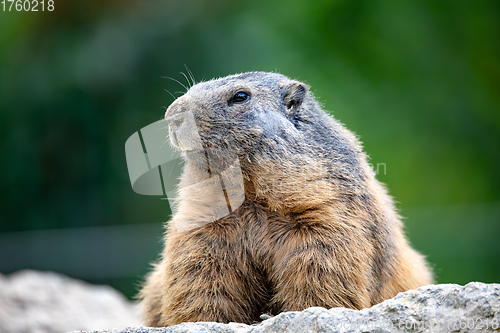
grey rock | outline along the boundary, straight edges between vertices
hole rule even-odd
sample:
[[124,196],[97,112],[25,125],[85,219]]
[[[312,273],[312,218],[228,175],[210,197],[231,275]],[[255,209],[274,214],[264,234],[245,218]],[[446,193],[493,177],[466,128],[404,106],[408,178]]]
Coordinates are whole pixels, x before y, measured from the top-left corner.
[[105,330],[95,331],[91,333],[138,333],[219,332],[244,333],[305,332],[358,332],[373,333],[398,332],[500,332],[500,284],[488,284],[476,282],[472,282],[464,286],[450,284],[432,285],[401,293],[392,299],[383,302],[370,308],[358,311],[344,308],[335,308],[328,310],[324,308],[314,307],[298,312],[286,312],[270,318],[257,325],[206,323],[186,323],[166,328],[146,328],[142,327],[117,330]]
[[252,325],[234,323],[226,324],[206,322],[186,323],[166,328],[131,327],[139,325],[136,306],[126,300],[124,296],[108,286],[94,286],[59,274],[30,271],[24,271],[8,276],[0,275],[0,333],[14,333],[27,332],[34,333],[80,331],[96,333],[121,333],[208,332],[230,333],[299,332],[360,332],[373,333],[396,332],[500,332],[500,284],[489,284],[473,282],[463,286],[452,284],[431,285],[405,292],[370,308],[359,311],[342,308],[327,309],[318,307],[313,307],[302,311],[282,313],[273,317],[263,315],[266,320],[258,324]]
[[96,286],[55,273],[31,271],[26,270],[7,276],[0,274],[0,333],[54,333],[83,330],[121,328],[140,325],[137,314],[137,307],[129,302],[122,294],[108,286]]

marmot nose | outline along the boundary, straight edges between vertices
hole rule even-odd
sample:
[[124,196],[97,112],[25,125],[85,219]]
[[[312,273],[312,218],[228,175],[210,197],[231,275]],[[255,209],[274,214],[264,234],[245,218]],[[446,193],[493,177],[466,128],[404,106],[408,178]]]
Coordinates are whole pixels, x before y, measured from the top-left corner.
[[176,100],[168,107],[166,112],[165,113],[165,119],[172,130],[178,130],[182,123],[183,123],[185,112],[186,111],[182,104],[177,101],[179,100]]
[[167,121],[167,118],[188,111],[187,103],[186,102],[182,97],[179,97],[168,107],[165,113],[165,118]]
[[179,106],[175,103],[177,102],[175,100],[167,109],[164,116],[165,120],[168,120],[168,117],[172,116],[174,114],[178,112],[173,111]]

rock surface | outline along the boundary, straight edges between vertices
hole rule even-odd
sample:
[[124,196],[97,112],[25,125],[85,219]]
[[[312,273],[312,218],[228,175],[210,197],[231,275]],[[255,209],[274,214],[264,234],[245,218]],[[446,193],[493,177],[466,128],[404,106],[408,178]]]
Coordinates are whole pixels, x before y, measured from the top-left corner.
[[463,286],[451,284],[432,285],[402,293],[371,308],[359,311],[342,308],[327,309],[315,307],[299,312],[286,312],[255,325],[208,323],[186,323],[166,328],[130,327],[139,325],[136,307],[115,290],[106,286],[95,286],[54,273],[46,273],[31,271],[24,271],[8,276],[0,275],[0,333],[15,333],[26,332],[33,333],[83,331],[98,333],[151,333],[184,332],[256,333],[265,332],[363,332],[367,333],[400,332],[500,332],[500,284],[488,284],[473,282]]
[[367,333],[402,332],[500,332],[500,284],[488,284],[473,282],[463,286],[451,284],[432,285],[399,294],[395,297],[371,308],[359,311],[341,308],[327,309],[316,307],[299,312],[287,312],[271,318],[257,325],[205,323],[186,323],[166,328],[148,328],[142,327],[119,330],[109,330],[93,331],[93,333],[140,333],[197,332],[241,333],[288,332],[363,332]]
[[132,304],[121,294],[109,286],[96,286],[58,274],[50,272],[22,271],[8,276],[0,275],[0,333],[54,333],[83,330],[121,328],[141,325],[137,319],[137,311],[136,306]]

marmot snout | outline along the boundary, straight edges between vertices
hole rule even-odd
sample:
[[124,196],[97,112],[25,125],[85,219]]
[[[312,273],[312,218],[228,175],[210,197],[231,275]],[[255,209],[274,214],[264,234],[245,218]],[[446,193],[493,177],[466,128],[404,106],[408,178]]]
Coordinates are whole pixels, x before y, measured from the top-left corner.
[[[338,122],[325,113],[304,84],[276,73],[251,72],[226,77],[196,84],[170,106],[166,113],[172,143],[183,151],[186,162],[179,188],[179,208],[170,221],[162,257],[148,278],[140,294],[143,315],[147,326],[166,326],[188,321],[207,321],[252,323],[258,321],[261,314],[304,309],[311,306],[365,308],[392,297],[399,292],[432,283],[432,276],[422,256],[410,247],[402,231],[402,224],[384,187],[377,181],[356,137]],[[204,184],[197,187],[185,185]]]

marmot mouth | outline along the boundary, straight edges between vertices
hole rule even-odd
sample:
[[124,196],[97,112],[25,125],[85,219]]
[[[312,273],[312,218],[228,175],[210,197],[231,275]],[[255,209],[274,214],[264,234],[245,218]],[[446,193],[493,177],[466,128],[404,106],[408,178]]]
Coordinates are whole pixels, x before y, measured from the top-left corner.
[[182,150],[180,151],[185,152],[202,151],[203,149],[200,143],[194,138],[196,140],[189,140],[188,138],[182,137],[184,136],[179,137],[175,130],[170,130],[169,133],[170,141],[172,146],[177,149]]

